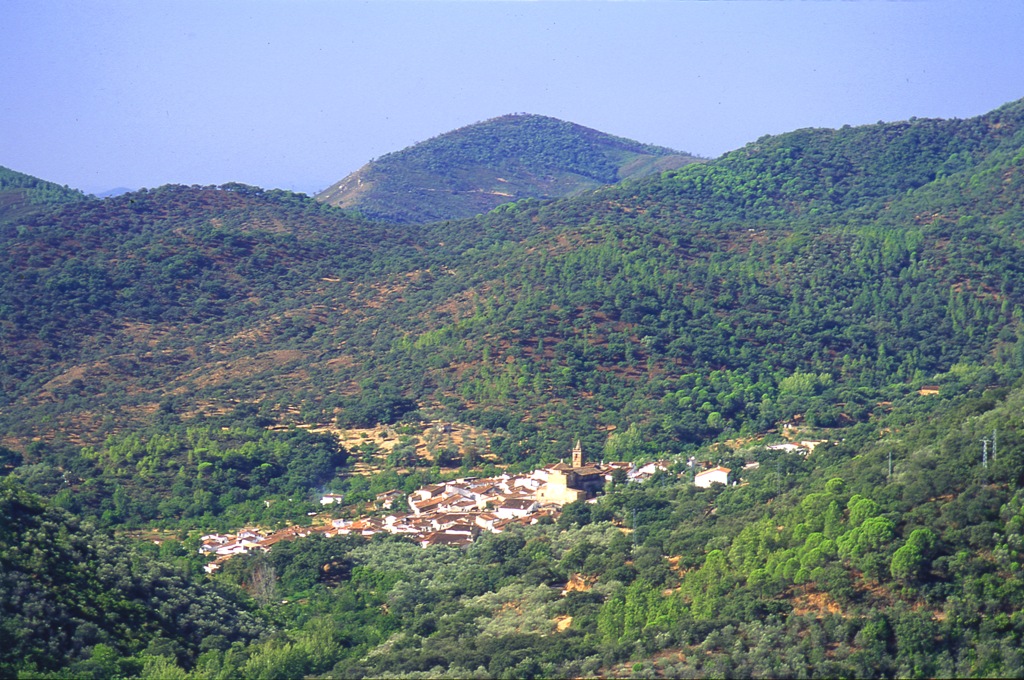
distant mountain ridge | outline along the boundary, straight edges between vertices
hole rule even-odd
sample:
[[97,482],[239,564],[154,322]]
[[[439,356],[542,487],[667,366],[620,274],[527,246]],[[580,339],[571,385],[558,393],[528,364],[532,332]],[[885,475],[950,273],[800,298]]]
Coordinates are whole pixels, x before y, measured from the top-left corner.
[[99,198],[113,198],[133,191],[135,190],[125,187],[118,187],[94,194]]
[[[833,130],[801,130],[760,139],[717,159],[555,201],[520,200],[473,219],[397,224],[364,220],[303,195],[233,184],[216,187],[168,187],[61,206],[0,227],[0,427],[5,447],[59,431],[84,444],[113,429],[173,414],[189,419],[259,402],[273,421],[323,422],[386,410],[403,399],[427,408],[440,404],[465,421],[501,414],[536,423],[537,438],[516,451],[548,452],[555,432],[586,431],[584,445],[602,447],[605,418],[618,428],[635,423],[665,450],[745,428],[761,431],[795,413],[810,413],[818,423],[865,419],[888,385],[929,381],[958,362],[1019,361],[1024,367],[1024,253],[1017,234],[1024,209],[1024,105],[1023,100],[967,121],[923,119]],[[793,373],[819,377],[795,400],[782,386]],[[710,389],[695,383],[717,374]]]
[[701,160],[689,154],[618,137],[550,117],[528,114],[511,114],[460,128],[374,160],[317,195],[316,199],[338,207],[358,210],[368,217],[393,221],[419,223],[474,216],[509,202],[529,198],[557,198],[577,194],[590,189],[677,168]]

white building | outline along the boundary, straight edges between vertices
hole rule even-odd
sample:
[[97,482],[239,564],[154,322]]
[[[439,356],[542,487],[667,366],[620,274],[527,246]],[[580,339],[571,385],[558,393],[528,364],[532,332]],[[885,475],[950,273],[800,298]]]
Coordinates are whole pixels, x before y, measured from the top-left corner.
[[494,514],[503,519],[507,519],[523,517],[532,513],[540,506],[536,501],[529,499],[515,498],[506,500],[503,504],[496,509]]
[[796,444],[788,443],[779,444],[769,445],[765,447],[767,450],[780,451],[784,451],[788,453],[806,453],[805,447]]
[[694,483],[697,487],[704,488],[708,488],[715,483],[727,485],[729,480],[730,469],[720,466],[703,471],[697,474],[694,479]]

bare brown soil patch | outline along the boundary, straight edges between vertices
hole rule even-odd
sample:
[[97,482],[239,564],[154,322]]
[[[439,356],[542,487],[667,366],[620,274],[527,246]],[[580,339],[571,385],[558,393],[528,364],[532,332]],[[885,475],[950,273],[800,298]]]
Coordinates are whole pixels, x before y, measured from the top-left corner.
[[[195,387],[202,388],[214,386],[239,379],[248,378],[301,359],[306,355],[302,351],[282,349],[262,353],[252,357],[243,357],[233,360],[217,362],[212,365],[200,367],[181,377],[186,380],[193,377]],[[189,388],[182,387],[175,391],[180,392]]]
[[42,386],[40,396],[43,396],[55,390],[68,386],[76,380],[84,380],[87,375],[87,370],[85,366],[73,366],[62,374],[53,378]]
[[355,358],[349,355],[343,355],[338,357],[328,360],[321,365],[331,369],[334,369],[351,366],[355,364]]
[[131,321],[124,323],[120,331],[137,342],[140,342],[152,347],[156,346],[161,340],[167,336],[168,332],[160,328],[154,324],[149,324],[141,322]]
[[573,573],[566,584],[562,591],[563,596],[571,592],[585,592],[590,591],[598,577],[585,575],[578,573]]
[[348,448],[353,448],[366,443],[375,443],[383,452],[389,452],[397,445],[399,438],[392,426],[380,425],[373,428],[358,428],[344,429],[330,425],[314,428],[312,432],[326,432],[336,436],[341,444]]
[[826,593],[814,591],[812,592],[805,592],[798,594],[792,599],[793,613],[799,615],[813,614],[819,618],[828,615],[844,615],[841,606]]
[[[187,419],[194,418],[199,416],[212,417],[223,416],[229,414],[234,408],[236,404],[207,400],[193,402],[188,410],[180,414]],[[153,403],[154,411],[157,405]]]

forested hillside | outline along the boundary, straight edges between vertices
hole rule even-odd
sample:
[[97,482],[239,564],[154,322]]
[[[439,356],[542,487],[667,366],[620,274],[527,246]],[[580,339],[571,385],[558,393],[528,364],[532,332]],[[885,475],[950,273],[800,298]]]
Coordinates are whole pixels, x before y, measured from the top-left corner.
[[475,216],[502,204],[526,198],[556,198],[580,193],[631,178],[646,176],[701,160],[691,155],[609,135],[595,130],[545,116],[522,114],[503,116],[455,130],[375,160],[317,195],[317,199],[338,207],[354,209],[367,216],[387,220],[416,223]]
[[241,648],[268,631],[268,627],[254,612],[248,597],[240,589],[203,581],[183,567],[186,550],[176,540],[157,547],[107,535],[0,479],[0,641],[0,676],[11,677],[24,672],[39,676],[61,669],[61,677],[121,677],[141,673],[147,660],[192,666],[204,651],[229,649],[234,642]]
[[[483,535],[468,549],[438,547],[424,550],[400,537],[314,537],[276,545],[269,554],[236,557],[205,587],[158,560],[188,561],[172,539],[148,558],[130,544],[87,534],[67,517],[5,483],[1,605],[5,607],[6,672],[59,668],[76,677],[301,677],[674,677],[791,676],[1008,677],[1021,672],[1019,609],[1024,587],[1020,574],[1023,387],[991,387],[1005,377],[986,369],[960,369],[945,378],[943,396],[897,400],[888,416],[844,430],[845,442],[820,446],[807,458],[753,443],[736,450],[704,449],[731,464],[754,457],[761,467],[743,472],[743,486],[696,489],[682,464],[642,485],[611,486],[597,503],[568,505],[558,521]],[[142,627],[126,627],[139,600],[161,613]],[[998,430],[1000,445],[983,465],[977,441]],[[33,574],[62,574],[59,590]],[[57,559],[82,566],[68,574],[54,565]],[[212,597],[220,597],[216,620],[207,618]],[[101,595],[110,578],[118,585],[115,595]],[[133,584],[122,583],[131,554]],[[42,657],[48,644],[59,652]]]
[[[301,348],[324,314],[324,290],[337,295],[343,305],[352,282],[400,268],[407,238],[388,227],[360,221],[298,195],[231,185],[219,188],[169,186],[110,199],[80,203],[53,214],[3,228],[0,321],[4,345],[0,409],[15,438],[54,419],[52,431],[81,442],[126,422],[148,422],[159,410],[195,416],[207,411],[220,413],[273,387],[265,373],[289,367],[300,381],[311,357]],[[232,383],[254,378],[267,381],[261,388],[246,382],[241,390],[231,391]],[[218,398],[212,402],[201,397],[205,389]]]
[[35,213],[43,211],[45,207],[88,200],[82,192],[49,182],[0,166],[0,224],[24,219]]
[[277,420],[355,423],[350,415],[368,425],[397,398],[444,409],[450,417],[512,429],[510,459],[562,449],[571,437],[582,435],[591,447],[603,446],[602,426],[639,424],[655,449],[671,450],[731,431],[758,432],[799,413],[821,427],[863,421],[889,393],[906,393],[958,362],[1020,364],[1021,251],[1015,232],[1021,212],[1020,103],[970,121],[918,121],[838,130],[801,131],[758,141],[718,160],[571,200],[514,203],[480,219],[398,227],[359,221],[298,195],[234,186],[219,188],[171,187],[67,207],[50,218],[5,228],[3,238],[4,419],[9,447],[41,433],[84,442],[169,411],[185,418],[228,413],[247,402]]
[[[245,186],[164,187],[100,201],[67,195],[0,223],[0,469],[6,518],[1,522],[3,673],[56,671],[75,676],[222,677],[360,677],[793,676],[1007,676],[1021,674],[1020,575],[1024,382],[1024,100],[971,120],[913,120],[764,137],[725,156],[567,198],[513,201],[479,217],[422,224],[373,221],[300,195]],[[195,578],[202,565],[194,539],[213,528],[309,522],[315,492],[329,488],[347,495],[346,513],[364,512],[377,493],[455,476],[520,470],[564,456],[577,438],[592,457],[672,461],[671,470],[642,485],[610,485],[596,504],[568,505],[558,521],[480,537],[469,549],[421,548],[402,539],[302,539],[230,561],[207,590]],[[221,632],[201,634],[156,622],[133,633],[138,608],[192,602],[200,613],[214,595],[231,601]],[[736,470],[741,485],[697,490],[688,458]],[[124,547],[122,532],[159,529],[171,540],[158,550]],[[823,441],[807,457],[765,447],[784,437]],[[64,560],[86,565],[66,584],[34,579]],[[126,585],[127,559],[174,586]],[[473,437],[428,436],[429,422],[455,423]],[[393,447],[383,451],[367,429],[381,423]],[[349,435],[345,445],[313,425]]]

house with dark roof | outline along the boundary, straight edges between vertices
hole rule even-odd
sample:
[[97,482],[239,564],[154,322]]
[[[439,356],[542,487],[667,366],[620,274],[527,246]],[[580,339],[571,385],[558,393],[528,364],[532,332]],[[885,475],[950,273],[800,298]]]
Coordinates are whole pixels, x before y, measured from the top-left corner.
[[539,503],[535,500],[522,498],[523,499],[511,499],[507,500],[495,509],[494,514],[503,519],[507,519],[519,517],[523,517],[530,514],[539,507]]

